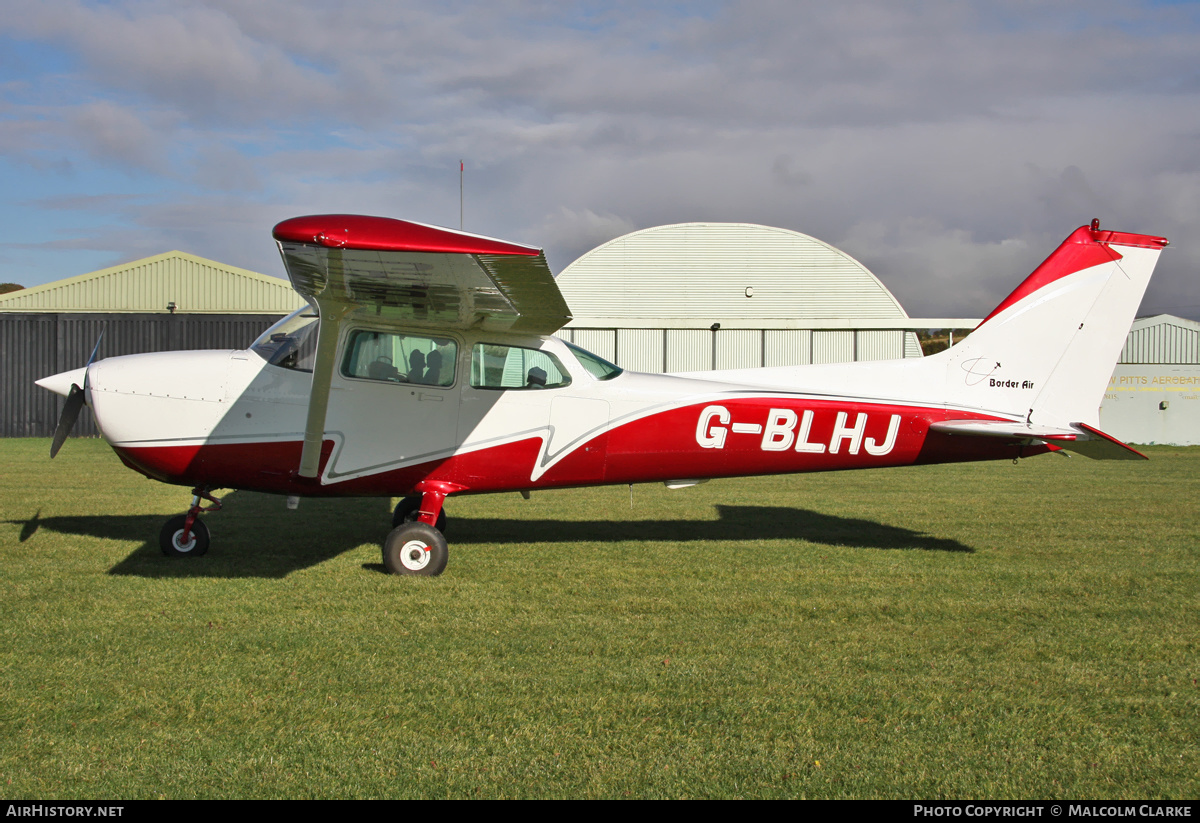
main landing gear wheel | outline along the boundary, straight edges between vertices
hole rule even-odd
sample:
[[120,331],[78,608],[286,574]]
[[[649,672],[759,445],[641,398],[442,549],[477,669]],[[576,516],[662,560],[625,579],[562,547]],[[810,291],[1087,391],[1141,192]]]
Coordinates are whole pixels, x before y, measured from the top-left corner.
[[205,523],[198,519],[195,520],[189,533],[187,542],[183,540],[184,527],[188,515],[182,514],[171,518],[166,522],[160,533],[160,548],[166,556],[182,557],[203,556],[207,551],[210,544],[210,536],[208,528]]
[[[398,527],[404,523],[417,522],[419,508],[422,501],[422,495],[417,494],[405,497],[397,505],[394,511],[392,521],[393,528]],[[444,535],[446,530],[447,516],[444,507],[437,516],[436,529]]]
[[383,562],[389,573],[400,575],[435,576],[441,574],[448,562],[448,548],[445,539],[439,531],[422,522],[416,521],[400,525],[391,532],[384,541],[382,552]]

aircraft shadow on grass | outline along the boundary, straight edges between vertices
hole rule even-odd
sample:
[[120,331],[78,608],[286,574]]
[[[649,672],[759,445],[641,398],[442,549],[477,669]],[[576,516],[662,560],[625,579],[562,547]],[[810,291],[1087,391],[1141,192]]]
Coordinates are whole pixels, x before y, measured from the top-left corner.
[[[146,541],[108,573],[147,577],[280,577],[324,562],[363,544],[380,544],[390,525],[390,507],[384,498],[303,500],[301,512],[286,512],[279,497],[234,491],[224,497],[225,509],[215,516],[205,516],[214,540],[209,553],[201,558],[165,558],[159,550],[157,536],[166,519],[161,515],[109,515],[42,517],[40,511],[28,521],[9,521],[22,527],[20,541],[29,541],[41,530],[62,534],[116,540],[142,536]],[[958,541],[869,520],[843,517],[797,508],[762,506],[716,505],[718,520],[602,520],[574,521],[517,518],[455,517],[451,509],[447,531],[452,553],[456,545],[650,541],[671,542],[716,541],[738,543],[760,540],[794,540],[860,549],[974,552],[972,548]],[[371,564],[366,567],[382,572],[382,564]]]

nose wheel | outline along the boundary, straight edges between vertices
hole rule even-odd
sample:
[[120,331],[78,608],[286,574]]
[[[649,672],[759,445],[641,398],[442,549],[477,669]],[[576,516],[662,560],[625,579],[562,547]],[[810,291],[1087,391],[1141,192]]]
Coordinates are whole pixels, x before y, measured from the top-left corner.
[[[171,557],[193,557],[205,555],[210,544],[210,535],[207,525],[198,518],[201,513],[219,511],[222,506],[220,499],[213,496],[205,488],[197,487],[193,492],[192,504],[187,513],[175,516],[166,521],[159,535],[160,548],[164,555]],[[208,506],[200,505],[202,500],[207,501],[212,504]]]
[[165,555],[174,557],[203,556],[210,546],[210,535],[207,525],[198,519],[185,531],[187,516],[182,514],[171,518],[165,523],[159,537],[161,550]]

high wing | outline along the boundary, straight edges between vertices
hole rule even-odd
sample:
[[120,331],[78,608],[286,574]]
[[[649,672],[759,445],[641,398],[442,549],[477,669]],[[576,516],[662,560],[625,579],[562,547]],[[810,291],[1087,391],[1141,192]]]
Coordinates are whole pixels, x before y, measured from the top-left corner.
[[539,249],[472,234],[395,219],[356,215],[316,215],[288,219],[272,230],[293,288],[317,306],[320,324],[307,421],[299,473],[302,477],[317,478],[340,324],[358,311],[366,311],[408,325],[440,329],[477,329],[549,335],[571,320],[570,312]]
[[539,249],[472,234],[389,218],[354,215],[317,215],[290,219],[278,224],[273,231],[294,289],[320,306],[388,308],[390,315],[412,324],[447,329],[481,328],[490,330],[551,334],[571,319],[569,310]]

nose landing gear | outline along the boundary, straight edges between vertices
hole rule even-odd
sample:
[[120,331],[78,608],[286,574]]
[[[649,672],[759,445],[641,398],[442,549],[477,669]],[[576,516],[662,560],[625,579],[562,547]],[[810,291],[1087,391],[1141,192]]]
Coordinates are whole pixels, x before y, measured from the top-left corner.
[[[222,506],[221,500],[211,495],[208,490],[202,487],[196,487],[193,491],[192,505],[186,514],[178,515],[167,520],[159,536],[160,548],[164,555],[176,557],[203,556],[209,548],[210,536],[207,525],[198,518],[202,512],[215,512],[220,510]],[[201,506],[202,499],[213,504],[208,506]]]

